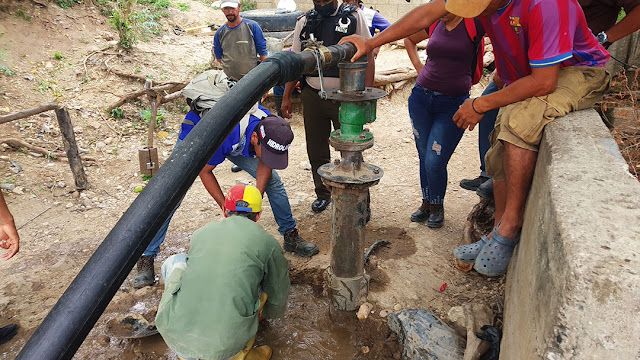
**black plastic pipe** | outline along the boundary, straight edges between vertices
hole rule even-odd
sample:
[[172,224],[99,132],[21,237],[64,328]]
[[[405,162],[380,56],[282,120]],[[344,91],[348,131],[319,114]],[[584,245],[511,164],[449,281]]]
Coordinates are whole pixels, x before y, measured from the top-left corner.
[[[176,149],[131,205],[84,266],[15,359],[47,360],[52,359],[71,359],[132,269],[158,230],[184,195],[208,160],[252,106],[274,85],[299,79],[303,73],[307,74],[316,71],[316,58],[312,52],[306,51],[301,53],[281,52],[269,58],[246,75],[205,115],[184,140],[183,145]],[[355,53],[355,47],[349,44],[328,47],[329,51],[324,68],[336,66],[338,62],[348,59]]]

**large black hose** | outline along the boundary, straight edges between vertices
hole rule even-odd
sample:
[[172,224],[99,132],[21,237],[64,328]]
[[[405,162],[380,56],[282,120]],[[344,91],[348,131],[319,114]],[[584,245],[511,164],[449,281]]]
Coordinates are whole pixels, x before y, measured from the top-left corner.
[[[251,107],[274,85],[296,80],[304,73],[313,72],[316,67],[315,56],[310,52],[299,53],[281,52],[269,58],[242,78],[202,119],[184,140],[183,145],[177,148],[131,205],[94,253],[49,313],[15,359],[71,359],[154,236],[184,195],[208,160]],[[352,44],[329,46],[332,59],[324,67],[331,67],[345,59],[349,59],[356,51]]]

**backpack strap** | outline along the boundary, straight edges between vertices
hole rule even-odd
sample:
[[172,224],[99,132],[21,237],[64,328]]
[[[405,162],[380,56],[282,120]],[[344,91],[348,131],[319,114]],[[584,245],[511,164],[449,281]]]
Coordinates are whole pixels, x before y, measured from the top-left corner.
[[428,35],[429,39],[432,35],[436,27],[440,21],[441,20],[438,20],[430,26],[429,27],[427,30]]
[[260,119],[261,120],[268,116],[264,111],[258,108],[257,110],[251,113],[247,113],[239,122],[240,128],[239,143],[241,143],[244,136],[245,136],[248,125],[249,124],[250,116],[254,116]]
[[465,27],[470,38],[473,43],[475,48],[474,55],[471,65],[472,81],[472,86],[478,83],[482,77],[484,65],[483,61],[484,53],[484,37],[480,38],[478,36],[477,28],[476,24],[475,19],[471,18],[465,18],[464,21]]
[[472,42],[476,42],[478,37],[477,34],[477,30],[475,20],[474,18],[465,18],[464,21],[465,27],[470,38]]

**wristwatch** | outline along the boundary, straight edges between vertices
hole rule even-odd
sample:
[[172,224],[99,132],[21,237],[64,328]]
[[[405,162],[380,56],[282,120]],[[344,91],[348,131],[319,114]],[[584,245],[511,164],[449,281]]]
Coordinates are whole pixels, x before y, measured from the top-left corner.
[[608,41],[608,37],[606,33],[603,31],[598,34],[597,35],[596,37],[599,43],[606,49],[612,44],[612,43]]

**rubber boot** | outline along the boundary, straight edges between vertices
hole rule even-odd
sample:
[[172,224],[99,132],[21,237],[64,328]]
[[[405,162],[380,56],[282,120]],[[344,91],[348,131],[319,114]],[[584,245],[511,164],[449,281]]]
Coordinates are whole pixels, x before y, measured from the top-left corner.
[[428,219],[427,226],[430,228],[440,228],[443,226],[444,218],[444,209],[443,204],[429,204],[429,210],[430,214]]
[[19,326],[15,324],[11,324],[0,328],[0,345],[4,344],[8,342],[17,334]]
[[318,247],[314,244],[308,242],[301,238],[296,228],[284,234],[284,250],[289,252],[293,252],[302,257],[310,257],[318,253],[319,251]]
[[142,256],[137,263],[137,274],[133,281],[134,288],[138,289],[147,286],[152,286],[155,282],[154,260],[154,256]]
[[249,352],[245,358],[245,360],[267,360],[271,359],[272,355],[272,349],[267,345],[263,345],[261,346],[252,348]]
[[411,216],[411,221],[414,222],[424,223],[429,217],[429,204],[428,200],[423,199],[422,204],[417,211],[414,212]]

